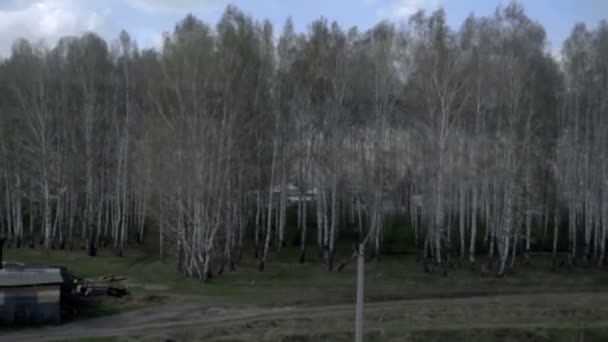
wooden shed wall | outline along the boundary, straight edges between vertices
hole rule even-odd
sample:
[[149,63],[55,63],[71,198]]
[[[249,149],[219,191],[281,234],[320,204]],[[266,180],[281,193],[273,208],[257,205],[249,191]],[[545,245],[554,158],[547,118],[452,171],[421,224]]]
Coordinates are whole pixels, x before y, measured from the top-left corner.
[[5,324],[51,323],[55,324],[60,322],[60,284],[55,285],[45,285],[26,287],[14,287],[0,288],[0,323]]

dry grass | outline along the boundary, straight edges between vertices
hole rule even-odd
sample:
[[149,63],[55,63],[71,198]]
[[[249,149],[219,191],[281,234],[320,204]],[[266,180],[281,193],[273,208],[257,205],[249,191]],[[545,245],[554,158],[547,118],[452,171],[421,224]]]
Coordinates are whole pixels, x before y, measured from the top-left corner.
[[[608,334],[608,294],[577,293],[571,294],[522,295],[431,300],[416,300],[384,305],[380,303],[367,305],[365,325],[368,341],[568,341],[604,341]],[[228,326],[194,327],[159,331],[135,337],[147,341],[182,340],[225,341],[352,341],[352,311],[338,311],[295,317],[287,314],[282,318],[253,320]]]

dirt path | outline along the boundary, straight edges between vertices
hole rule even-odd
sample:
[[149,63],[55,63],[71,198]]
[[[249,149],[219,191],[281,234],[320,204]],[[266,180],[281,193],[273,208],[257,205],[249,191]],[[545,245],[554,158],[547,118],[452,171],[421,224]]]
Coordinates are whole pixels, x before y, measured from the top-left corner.
[[[129,334],[146,334],[152,331],[169,330],[196,326],[197,329],[215,329],[228,326],[238,326],[303,319],[310,321],[333,317],[350,318],[354,313],[354,305],[338,305],[311,307],[288,307],[266,308],[253,307],[237,308],[215,308],[206,306],[202,303],[185,303],[159,306],[111,316],[75,321],[62,325],[0,335],[0,341],[51,341],[73,339],[84,337],[119,336]],[[438,328],[476,316],[476,322],[482,324],[501,323],[513,315],[514,323],[546,319],[576,320],[591,317],[606,319],[608,311],[608,292],[578,292],[576,293],[524,294],[502,295],[459,298],[442,298],[379,302],[366,304],[365,311],[367,317],[382,315],[410,323],[415,328]]]

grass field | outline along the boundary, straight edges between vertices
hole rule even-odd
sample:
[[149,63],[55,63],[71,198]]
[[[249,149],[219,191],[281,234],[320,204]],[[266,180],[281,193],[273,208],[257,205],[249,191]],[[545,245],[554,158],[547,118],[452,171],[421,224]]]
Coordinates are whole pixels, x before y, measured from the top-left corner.
[[[608,273],[592,267],[563,269],[556,272],[550,271],[550,259],[535,255],[532,265],[518,265],[515,273],[504,278],[482,276],[480,271],[464,267],[452,267],[446,276],[424,273],[414,256],[384,256],[381,261],[366,263],[366,302],[432,299],[418,306],[397,306],[366,313],[366,340],[373,341],[494,341],[593,341],[608,340],[608,294]],[[353,303],[355,274],[353,265],[340,272],[327,272],[318,260],[314,259],[299,265],[296,251],[285,249],[280,256],[273,255],[264,272],[258,272],[255,259],[246,259],[237,264],[237,270],[213,278],[207,283],[185,277],[175,270],[175,261],[160,262],[155,255],[148,255],[141,251],[131,250],[125,257],[119,258],[102,251],[98,257],[88,257],[81,251],[56,251],[47,257],[40,250],[22,249],[5,250],[5,260],[39,264],[65,266],[78,276],[88,278],[109,274],[128,276],[127,284],[133,295],[124,299],[104,302],[102,312],[111,313],[169,303],[199,301],[207,306],[224,307],[275,307],[288,306],[307,307]],[[273,320],[227,328],[219,327],[201,330],[196,327],[157,331],[153,334],[129,334],[113,337],[93,337],[81,341],[183,340],[238,341],[352,341],[352,315],[348,314],[322,318],[315,317]],[[526,296],[511,302],[493,301],[494,296],[520,294]],[[565,300],[563,293],[585,293]]]
[[[608,328],[587,329],[583,328],[532,328],[526,327],[518,328],[508,327],[460,329],[422,330],[408,330],[397,327],[389,330],[383,329],[372,329],[365,334],[364,341],[369,342],[389,341],[394,342],[401,341],[424,342],[462,341],[473,342],[502,341],[516,342],[524,341],[563,342],[604,342],[608,333]],[[352,331],[346,331],[323,332],[311,334],[274,335],[268,332],[256,334],[250,333],[208,339],[189,332],[177,334],[152,337],[136,336],[93,337],[70,340],[72,342],[124,342],[147,341],[197,341],[230,342],[239,341],[282,342],[311,342],[315,341],[336,342],[348,342],[353,341]]]

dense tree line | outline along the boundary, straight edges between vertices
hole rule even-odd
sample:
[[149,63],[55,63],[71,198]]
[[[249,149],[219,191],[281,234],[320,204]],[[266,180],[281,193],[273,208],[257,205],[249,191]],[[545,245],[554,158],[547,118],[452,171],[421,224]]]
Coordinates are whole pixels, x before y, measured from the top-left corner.
[[[364,242],[375,257],[380,256],[387,233],[387,219],[397,215],[408,219],[399,229],[411,231],[412,241],[400,240],[395,243],[417,246],[429,269],[445,272],[447,262],[456,259],[474,264],[477,255],[488,255],[500,276],[513,267],[518,257],[527,262],[533,250],[553,251],[555,263],[565,250],[571,264],[582,258],[604,264],[608,222],[608,26],[604,20],[592,30],[579,23],[564,44],[560,61],[548,54],[544,28],[526,16],[520,5],[511,4],[486,17],[470,16],[456,32],[448,27],[442,9],[427,16],[420,11],[401,27],[384,21],[367,31],[346,30],[321,18],[310,25],[307,33],[296,33],[289,18],[279,36],[268,21],[257,22],[230,5],[214,29],[189,14],[166,36],[161,50],[140,50],[125,31],[110,44],[93,33],[61,39],[53,49],[21,40],[14,43],[12,55],[0,63],[0,231],[13,247],[42,244],[47,252],[57,248],[85,248],[93,256],[98,248],[110,248],[121,256],[130,242],[142,242],[148,228],[157,232],[161,255],[175,255],[180,271],[203,279],[234,266],[247,248],[253,248],[263,270],[271,249],[280,250],[292,236],[300,248],[300,262],[304,262],[311,244],[331,271],[339,241]],[[289,211],[295,212],[297,224],[288,224]]]

